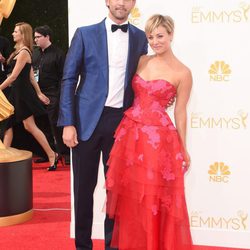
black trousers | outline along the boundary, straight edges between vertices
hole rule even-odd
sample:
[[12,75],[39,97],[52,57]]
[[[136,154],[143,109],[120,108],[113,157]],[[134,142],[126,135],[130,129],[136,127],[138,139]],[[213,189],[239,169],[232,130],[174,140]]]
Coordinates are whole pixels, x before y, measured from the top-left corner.
[[[106,174],[108,167],[106,164],[109,157],[110,151],[114,142],[114,133],[123,116],[123,112],[122,108],[113,108],[105,107],[97,126],[90,139],[86,141],[80,141],[78,145],[72,150],[74,179],[74,195],[75,217],[75,241],[76,249],[87,250],[92,249],[92,242],[91,238],[93,217],[93,195],[97,182],[99,162],[101,153],[103,158],[102,159],[104,167],[104,174]],[[111,220],[106,216],[104,225],[105,237],[105,250],[111,250],[110,245],[113,227],[113,220]]]

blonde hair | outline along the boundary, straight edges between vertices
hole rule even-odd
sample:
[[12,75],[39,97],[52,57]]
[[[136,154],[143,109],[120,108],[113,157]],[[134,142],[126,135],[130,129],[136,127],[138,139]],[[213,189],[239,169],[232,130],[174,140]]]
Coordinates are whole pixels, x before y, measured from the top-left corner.
[[[30,24],[24,22],[20,22],[16,24],[15,25],[16,28],[18,25],[21,34],[23,35],[23,42],[24,46],[26,46],[32,53],[33,49],[33,30]],[[19,49],[16,44],[14,47],[16,49],[10,55],[7,61],[7,64],[9,64],[11,60],[15,57],[17,52]]]
[[23,36],[23,44],[28,47],[28,48],[32,53],[33,49],[33,30],[30,24],[24,22],[20,22],[16,24],[15,27],[19,27],[20,32]]
[[152,31],[160,26],[163,26],[166,30],[168,34],[169,34],[173,33],[174,29],[174,23],[173,19],[169,16],[165,16],[158,14],[156,14],[152,16],[147,20],[145,27],[145,33],[147,34],[152,33]]

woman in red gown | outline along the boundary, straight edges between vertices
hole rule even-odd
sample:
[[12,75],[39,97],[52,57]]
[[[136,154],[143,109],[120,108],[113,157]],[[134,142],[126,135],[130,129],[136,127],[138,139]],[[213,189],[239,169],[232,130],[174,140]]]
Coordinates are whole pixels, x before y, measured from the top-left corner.
[[[141,56],[137,71],[133,79],[132,84],[135,94],[134,102],[131,108],[126,111],[124,117],[115,133],[115,142],[111,152],[108,164],[109,168],[107,175],[106,186],[108,191],[107,206],[107,214],[115,220],[112,242],[112,246],[122,250],[191,250],[192,243],[184,189],[184,174],[191,162],[186,147],[186,122],[187,118],[186,109],[192,85],[192,76],[190,70],[175,57],[171,48],[171,42],[173,38],[174,22],[170,16],[154,15],[147,21],[145,29],[149,44],[155,55]],[[175,127],[165,109],[173,103],[176,98],[174,113],[175,121]]]

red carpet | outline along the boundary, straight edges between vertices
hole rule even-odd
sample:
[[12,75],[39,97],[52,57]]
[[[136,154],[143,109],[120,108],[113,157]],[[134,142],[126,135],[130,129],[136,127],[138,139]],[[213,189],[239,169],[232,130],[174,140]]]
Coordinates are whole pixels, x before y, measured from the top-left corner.
[[[32,219],[26,223],[7,227],[0,227],[0,250],[29,250],[33,249],[40,250],[69,250],[74,249],[74,240],[70,238],[70,175],[69,166],[58,166],[58,170],[54,172],[46,172],[46,164],[41,164],[38,166],[34,166],[33,169],[34,215]],[[200,246],[196,246],[193,250],[234,250],[231,248],[221,248]],[[103,240],[94,240],[94,250],[103,250]]]
[[63,167],[59,165],[57,171],[53,172],[48,172],[46,169],[47,162],[38,166],[33,167],[33,189],[34,195],[33,200],[34,216],[31,220],[23,224],[6,227],[0,227],[0,249],[3,250],[7,249],[11,250],[50,249],[56,250],[63,249],[74,249],[74,240],[69,238],[70,232],[69,233],[70,210],[70,177],[69,166]]

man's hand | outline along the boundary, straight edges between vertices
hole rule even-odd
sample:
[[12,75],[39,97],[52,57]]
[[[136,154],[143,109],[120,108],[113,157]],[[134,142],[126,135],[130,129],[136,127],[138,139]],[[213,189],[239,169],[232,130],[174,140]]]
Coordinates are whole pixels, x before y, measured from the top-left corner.
[[175,101],[175,97],[173,97],[168,101],[167,106],[168,107],[172,106]]
[[71,148],[76,146],[78,143],[76,128],[73,126],[65,126],[63,130],[63,136],[62,134],[63,141],[65,145]]

